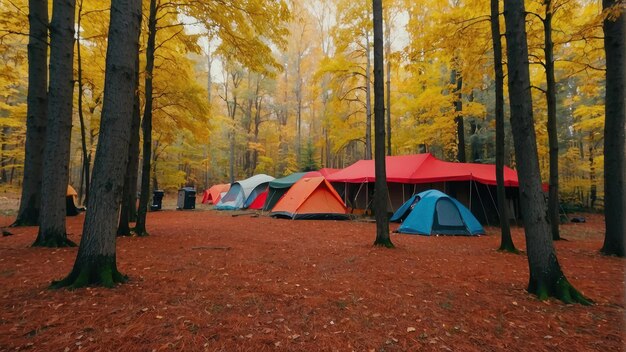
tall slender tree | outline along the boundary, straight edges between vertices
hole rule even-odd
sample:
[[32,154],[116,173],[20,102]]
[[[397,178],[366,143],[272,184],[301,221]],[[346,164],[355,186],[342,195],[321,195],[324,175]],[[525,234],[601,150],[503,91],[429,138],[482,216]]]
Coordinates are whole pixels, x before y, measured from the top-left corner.
[[72,271],[66,278],[51,285],[56,288],[68,286],[74,288],[94,284],[110,287],[119,282],[124,282],[126,278],[117,270],[116,260],[115,233],[122,192],[124,176],[126,169],[136,84],[136,59],[138,51],[141,16],[141,0],[112,0],[106,64],[105,89],[99,142],[95,157],[92,193],[89,199],[82,240]]
[[502,49],[499,16],[499,0],[490,0],[491,14],[490,22],[493,45],[495,80],[495,102],[496,144],[496,170],[498,211],[500,220],[501,234],[501,238],[500,251],[517,252],[513,242],[510,230],[506,200],[504,182],[504,144],[505,140],[504,121],[504,78],[502,58]]
[[50,69],[48,97],[48,119],[43,169],[42,194],[40,221],[40,226],[37,238],[33,245],[51,247],[71,246],[76,245],[67,239],[65,219],[66,213],[66,197],[69,175],[70,148],[71,136],[74,79],[73,75],[75,0],[54,0],[52,18],[50,26]]
[[[83,193],[85,198],[84,202],[86,203],[89,195],[90,175],[91,156],[88,152],[87,147],[86,128],[83,110],[83,94],[84,90],[82,73],[83,75],[81,48],[81,25],[83,4],[83,0],[79,0],[78,8],[77,31],[76,42],[77,68],[78,99],[78,111],[81,135],[81,144],[83,159],[83,168],[81,180],[81,184],[79,188],[79,199],[83,199]],[[84,194],[83,191],[83,183],[84,185]]]
[[128,163],[124,178],[124,184],[119,222],[117,233],[118,236],[131,236],[130,222],[136,221],[136,198],[138,171],[140,138],[139,134],[140,126],[140,98],[138,86],[139,80],[139,55],[137,55],[135,66],[136,74],[135,85],[136,83],[133,105],[133,110],[130,133],[128,157]]
[[556,87],[554,57],[554,44],[552,38],[552,21],[554,13],[554,8],[552,0],[544,0],[545,11],[545,15],[542,19],[544,30],[544,45],[546,84],[547,114],[547,126],[549,149],[549,184],[548,207],[548,216],[553,240],[560,240],[559,226],[560,222],[559,203],[559,192],[558,188],[559,178],[559,154],[558,141],[556,95]]
[[23,180],[20,206],[14,226],[31,226],[39,224],[39,216],[41,201],[41,192],[43,161],[47,119],[47,78],[48,74],[47,65],[48,21],[48,0],[29,0],[29,24],[28,63],[27,124]]
[[[365,101],[366,113],[366,121],[365,125],[366,129],[365,134],[365,154],[364,159],[372,159],[372,151],[371,122],[372,118],[371,97],[371,74],[370,43],[370,33],[367,28],[365,31],[365,46],[364,48],[366,60],[365,73],[365,89],[366,97],[365,95],[366,103]],[[369,6],[367,6],[367,12],[369,16]]]
[[626,211],[626,192],[624,182],[626,178],[626,155],[625,94],[626,74],[624,66],[626,49],[626,17],[624,13],[623,2],[618,0],[603,0],[603,6],[606,16],[603,24],[604,38],[604,44],[606,55],[606,81],[604,145],[605,211],[605,239],[601,252],[608,255],[625,256],[626,219],[624,215]]
[[135,232],[138,236],[144,236],[148,235],[146,227],[148,204],[150,197],[150,178],[152,154],[152,127],[153,105],[153,84],[154,66],[156,45],[157,15],[157,7],[156,0],[150,0],[148,23],[148,35],[146,51],[145,93],[145,98],[144,111],[142,123],[143,135],[143,156],[140,195]]
[[450,82],[454,89],[453,94],[455,95],[454,102],[455,112],[456,114],[455,121],[457,132],[457,155],[456,157],[458,162],[466,162],[465,135],[465,131],[463,113],[462,93],[463,83],[463,75],[460,66],[460,58],[456,55],[453,59],[453,66],[455,67],[451,72]]
[[512,129],[520,184],[520,205],[524,223],[530,275],[528,287],[528,292],[536,294],[541,300],[553,296],[567,303],[577,303],[587,304],[591,303],[570,284],[561,270],[551,238],[549,225],[546,219],[546,207],[542,192],[533,115],[528,56],[528,50],[525,25],[525,11],[524,2],[516,0],[504,0],[504,9],[506,28],[509,96]]
[[374,208],[376,223],[376,239],[373,245],[389,247],[393,247],[389,234],[389,221],[387,211],[387,205],[388,193],[386,177],[385,148],[385,126],[384,103],[384,78],[383,69],[384,65],[383,54],[383,45],[382,0],[373,0],[374,64],[374,95],[375,151],[375,178]]

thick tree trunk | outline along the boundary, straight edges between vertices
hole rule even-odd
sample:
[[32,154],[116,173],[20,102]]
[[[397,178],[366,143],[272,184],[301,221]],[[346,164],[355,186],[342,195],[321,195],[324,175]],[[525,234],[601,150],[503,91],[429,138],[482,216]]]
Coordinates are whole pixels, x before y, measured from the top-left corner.
[[382,0],[373,0],[374,53],[374,95],[375,151],[375,177],[376,175],[373,209],[374,208],[376,223],[376,239],[373,245],[389,247],[393,247],[389,234],[389,221],[387,210],[388,191],[386,177],[385,148],[385,127],[384,104],[384,76],[383,69],[384,65],[383,48]]
[[[604,151],[604,166],[605,190],[604,194],[605,226],[606,230],[604,243],[601,252],[608,255],[625,256],[626,220],[624,216],[626,209],[626,193],[624,182],[626,177],[625,114],[625,95],[626,73],[624,67],[626,47],[625,43],[626,29],[626,18],[623,7],[618,18],[609,18],[604,20],[603,26],[606,57],[606,87],[605,110]],[[616,6],[620,6],[620,2],[616,0],[603,0],[603,8],[607,9]]]
[[156,0],[150,0],[150,10],[148,22],[148,38],[146,50],[145,98],[144,112],[142,124],[143,132],[143,156],[141,186],[139,205],[137,215],[137,220],[135,228],[135,233],[139,236],[144,236],[148,235],[146,227],[148,204],[150,197],[150,175],[152,155],[152,137],[153,93],[154,57],[155,53],[156,27],[157,22],[156,15],[157,9],[156,4]]
[[33,246],[59,247],[59,246],[75,245],[67,239],[65,219],[66,215],[66,194],[68,185],[72,118],[73,94],[73,57],[75,5],[75,0],[54,0],[53,5],[53,13],[50,28],[51,37],[50,46],[50,66],[48,106],[48,121],[43,170],[44,175],[41,192],[42,196],[39,233]]
[[558,170],[558,135],[557,131],[556,90],[555,73],[553,52],[552,29],[552,20],[553,16],[552,9],[551,0],[544,0],[544,6],[546,6],[545,18],[543,19],[544,31],[544,44],[545,66],[547,87],[546,91],[547,105],[547,128],[549,144],[549,183],[548,216],[553,240],[560,240],[559,227],[560,222],[558,184],[559,179]]
[[21,198],[19,211],[13,226],[33,226],[39,224],[39,214],[41,202],[41,191],[44,147],[46,135],[47,113],[47,50],[48,28],[48,0],[29,0],[29,23],[30,27],[28,49],[28,86],[27,109],[27,122],[24,167]]
[[365,46],[366,62],[365,84],[366,92],[366,120],[365,143],[365,154],[364,159],[368,160],[372,158],[372,146],[371,133],[372,125],[371,90],[371,72],[370,47],[369,32],[366,32],[366,48]]
[[137,75],[136,58],[138,54],[141,16],[141,0],[113,0],[111,4],[111,14],[106,63],[105,89],[99,141],[95,158],[92,194],[88,201],[88,210],[86,214],[82,240],[73,269],[67,277],[61,281],[52,283],[55,288],[67,286],[74,288],[94,284],[111,287],[118,282],[122,282],[127,279],[119,273],[116,266],[116,238],[115,233],[126,168]]
[[546,216],[546,206],[542,191],[533,116],[525,22],[525,10],[523,2],[515,0],[504,0],[507,44],[508,79],[511,120],[520,184],[519,188],[521,209],[524,222],[530,275],[528,291],[543,299],[554,296],[568,303],[572,302],[589,303],[567,280],[562,272],[555,253]]
[[135,68],[136,72],[132,119],[131,122],[127,169],[125,173],[123,193],[119,222],[117,233],[118,236],[131,236],[130,222],[136,221],[136,199],[138,171],[139,153],[139,146],[140,138],[139,134],[140,126],[140,100],[138,87],[139,79],[139,55],[135,61]]
[[494,58],[495,82],[495,108],[496,130],[496,169],[497,191],[497,200],[501,231],[501,239],[500,250],[510,252],[517,252],[513,242],[510,230],[506,200],[504,181],[504,150],[505,142],[504,119],[504,79],[502,59],[502,50],[499,17],[499,0],[490,0],[491,4],[491,31],[493,44]]

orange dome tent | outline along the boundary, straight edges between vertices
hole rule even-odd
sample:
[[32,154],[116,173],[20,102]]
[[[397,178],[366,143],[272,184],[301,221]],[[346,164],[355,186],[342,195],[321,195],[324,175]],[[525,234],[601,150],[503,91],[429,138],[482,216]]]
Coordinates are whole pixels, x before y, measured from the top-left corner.
[[275,217],[282,217],[294,219],[348,219],[347,210],[341,198],[330,184],[324,177],[314,177],[312,178],[303,178],[296,182],[274,207],[269,215]]
[[202,202],[204,204],[208,203],[209,204],[217,204],[223,192],[227,192],[230,188],[230,184],[217,184],[212,186],[208,189],[204,191]]

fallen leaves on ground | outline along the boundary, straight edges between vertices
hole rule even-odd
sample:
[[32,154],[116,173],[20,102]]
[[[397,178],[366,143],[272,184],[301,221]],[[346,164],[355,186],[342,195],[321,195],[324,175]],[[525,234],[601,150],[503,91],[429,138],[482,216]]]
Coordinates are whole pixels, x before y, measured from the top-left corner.
[[[587,223],[563,225],[562,236],[570,240],[555,242],[561,264],[570,282],[597,303],[593,306],[566,305],[554,300],[541,302],[525,291],[529,273],[525,256],[498,252],[499,238],[498,228],[487,228],[488,237],[428,237],[392,234],[395,249],[373,247],[375,224],[363,222],[277,220],[264,217],[237,216],[199,209],[194,211],[162,211],[148,214],[149,238],[118,238],[117,266],[131,281],[110,290],[98,287],[74,290],[48,290],[49,283],[70,273],[78,248],[47,249],[29,247],[35,239],[37,228],[13,228],[14,236],[0,238],[0,350],[96,351],[101,350],[180,351],[255,351],[274,350],[297,351],[418,351],[500,351],[621,351],[624,345],[624,259],[600,256],[603,226],[601,215],[586,215]],[[84,215],[68,219],[70,239],[79,242]],[[518,248],[524,249],[523,229],[515,228],[512,235]],[[0,225],[10,224],[11,219],[5,217]]]

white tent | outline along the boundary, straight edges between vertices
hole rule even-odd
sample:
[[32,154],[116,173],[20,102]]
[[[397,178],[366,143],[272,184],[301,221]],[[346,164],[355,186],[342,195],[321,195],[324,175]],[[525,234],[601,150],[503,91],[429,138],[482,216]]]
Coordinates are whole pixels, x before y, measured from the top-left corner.
[[218,210],[234,210],[244,208],[250,204],[256,197],[260,193],[267,188],[270,181],[274,180],[274,177],[263,174],[258,174],[244,180],[238,181],[232,184],[230,190],[223,196],[215,207]]

